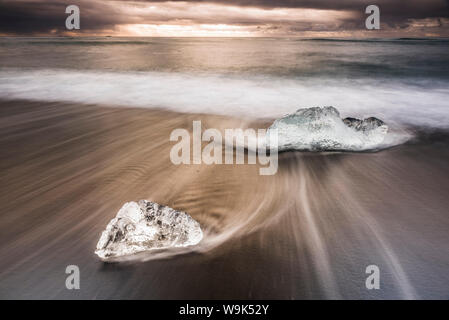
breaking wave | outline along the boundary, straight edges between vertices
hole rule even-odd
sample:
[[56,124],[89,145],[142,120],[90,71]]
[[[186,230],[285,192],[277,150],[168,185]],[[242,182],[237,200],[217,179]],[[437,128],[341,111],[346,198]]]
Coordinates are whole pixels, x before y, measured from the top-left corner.
[[428,81],[420,80],[404,82],[389,80],[371,80],[367,79],[349,80],[314,79],[268,75],[262,76],[250,75],[242,76],[196,73],[191,74],[164,72],[101,72],[64,70],[58,69],[30,70],[3,69],[0,73],[0,99],[23,99],[47,101],[61,101],[122,106],[129,107],[160,108],[182,112],[220,114],[240,116],[251,118],[278,118],[300,108],[315,106],[333,105],[339,109],[343,117],[349,116],[360,118],[375,116],[389,123],[398,123],[441,128],[447,128],[449,123],[449,110],[446,105],[449,100],[449,91],[447,83],[443,81]]

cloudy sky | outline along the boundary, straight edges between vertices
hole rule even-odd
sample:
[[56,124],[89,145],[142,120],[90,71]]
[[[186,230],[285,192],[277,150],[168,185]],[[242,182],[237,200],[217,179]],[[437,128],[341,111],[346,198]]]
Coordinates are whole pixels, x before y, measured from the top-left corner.
[[[0,0],[0,35],[24,35],[49,36],[66,35],[79,36],[98,35],[127,36],[286,36],[309,37],[403,37],[449,36],[449,0],[266,0],[207,0],[185,1],[160,1],[142,0],[138,1],[88,0]],[[81,29],[74,32],[65,29],[65,7],[72,4],[78,5],[81,12]],[[365,30],[365,8],[371,4],[375,4],[380,8],[381,30]]]

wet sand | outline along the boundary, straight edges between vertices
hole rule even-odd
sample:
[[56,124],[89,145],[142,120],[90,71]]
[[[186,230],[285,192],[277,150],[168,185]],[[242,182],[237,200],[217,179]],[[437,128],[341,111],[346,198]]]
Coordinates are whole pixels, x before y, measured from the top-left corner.
[[[193,120],[201,120],[204,128],[266,127],[267,122],[218,116],[174,113],[161,110],[103,107],[92,105],[20,101],[0,101],[0,169],[0,299],[41,299],[294,299],[449,298],[449,166],[449,134],[445,132],[420,132],[417,139],[405,145],[375,153],[341,153],[325,154],[290,152],[280,154],[278,174],[272,176],[259,176],[258,165],[175,165],[170,162],[170,132],[177,127],[191,130]],[[206,235],[202,243],[189,251],[168,251],[146,254],[135,261],[105,264],[93,253],[101,232],[126,201],[148,199],[187,212],[200,223]],[[79,266],[81,273],[81,290],[65,289],[65,267],[73,264]],[[372,264],[379,266],[381,274],[381,290],[367,290],[365,268]]]

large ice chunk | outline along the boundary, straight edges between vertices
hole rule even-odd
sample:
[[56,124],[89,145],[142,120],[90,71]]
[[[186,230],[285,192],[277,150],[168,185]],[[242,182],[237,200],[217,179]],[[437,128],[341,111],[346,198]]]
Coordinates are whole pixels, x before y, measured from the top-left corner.
[[160,249],[174,247],[183,247],[196,244],[200,242],[203,236],[199,223],[186,213],[146,200],[141,200],[138,202],[128,202],[120,209],[115,218],[110,221],[106,228],[102,233],[95,252],[101,259],[113,258],[153,249]]
[[317,107],[300,109],[295,112],[277,120],[270,126],[268,131],[275,129],[278,131],[278,150],[299,150],[322,151],[357,151],[375,149],[381,146],[388,131],[388,126],[382,121],[376,118],[372,117],[362,120],[350,118],[341,119],[339,112],[336,108],[330,106],[328,107]]

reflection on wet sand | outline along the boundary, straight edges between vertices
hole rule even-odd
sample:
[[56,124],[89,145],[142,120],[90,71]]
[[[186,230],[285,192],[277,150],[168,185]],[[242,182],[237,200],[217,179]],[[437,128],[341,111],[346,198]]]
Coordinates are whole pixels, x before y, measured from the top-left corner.
[[[170,132],[177,127],[191,130],[192,120],[201,120],[204,128],[266,127],[267,123],[219,116],[171,113],[160,110],[134,109],[23,101],[2,101],[0,111],[1,182],[0,205],[0,298],[187,298],[277,298],[447,298],[449,256],[448,252],[449,202],[445,191],[449,186],[447,163],[449,157],[447,136],[443,134],[377,153],[340,153],[321,154],[290,152],[280,154],[278,174],[271,176],[260,176],[258,165],[173,165],[168,157],[173,143],[169,141]],[[95,246],[104,227],[126,201],[147,199],[187,212],[200,223],[206,235],[200,245],[192,248],[143,253],[123,262],[110,264],[101,262],[94,254]],[[70,291],[65,288],[65,267],[71,264],[79,265],[81,273],[81,290]],[[381,290],[365,289],[365,268],[372,264],[379,266],[381,273]]]

